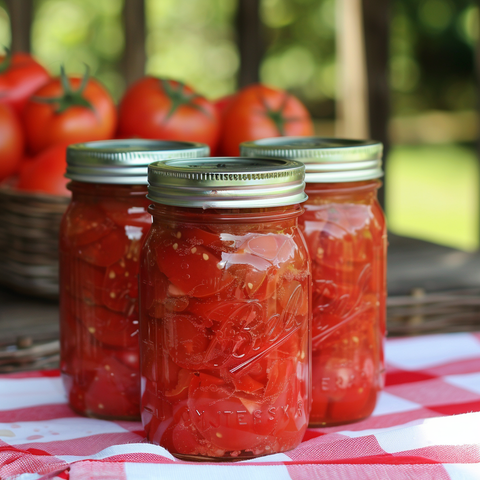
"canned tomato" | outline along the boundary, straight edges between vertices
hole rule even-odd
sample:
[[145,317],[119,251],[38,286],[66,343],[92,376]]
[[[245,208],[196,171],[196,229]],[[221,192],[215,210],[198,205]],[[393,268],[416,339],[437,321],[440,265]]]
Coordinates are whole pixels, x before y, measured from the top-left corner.
[[187,459],[241,459],[290,450],[300,443],[307,427],[310,404],[310,361],[309,340],[311,267],[307,249],[298,225],[304,199],[304,165],[290,160],[269,161],[231,157],[168,161],[149,165],[149,199],[154,203],[149,207],[154,222],[142,249],[140,273],[140,299],[142,399],[142,419],[148,440],[163,446],[176,456]]
[[244,143],[241,147],[242,155],[278,158],[292,158],[303,162],[306,167],[306,191],[308,198],[304,205],[305,211],[299,222],[306,239],[312,261],[313,275],[312,372],[313,401],[310,422],[310,426],[327,426],[360,420],[371,415],[384,382],[384,365],[383,346],[385,335],[386,303],[386,228],[384,216],[377,199],[377,191],[381,184],[378,178],[383,175],[381,167],[382,144],[374,141],[304,137],[282,137]]
[[62,220],[60,232],[60,302],[61,374],[70,405],[77,413],[102,418],[136,419],[140,414],[139,406],[140,396],[138,327],[138,276],[140,248],[151,224],[151,216],[147,209],[150,202],[147,198],[147,165],[151,162],[179,156],[194,157],[208,154],[208,147],[193,143],[138,140],[116,140],[73,145],[67,149],[67,177],[72,180],[68,187],[72,192],[71,202]]

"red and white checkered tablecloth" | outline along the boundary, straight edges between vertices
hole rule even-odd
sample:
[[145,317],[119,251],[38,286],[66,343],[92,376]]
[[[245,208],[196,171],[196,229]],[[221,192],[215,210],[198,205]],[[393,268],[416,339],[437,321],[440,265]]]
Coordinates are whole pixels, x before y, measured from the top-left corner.
[[388,368],[387,384],[373,415],[365,421],[344,426],[308,430],[302,444],[293,451],[235,463],[196,463],[177,460],[164,449],[144,441],[141,424],[134,422],[112,422],[80,417],[69,409],[57,371],[35,372],[0,376],[0,479],[70,479],[187,480],[248,479],[259,480],[368,479],[461,480],[480,479],[480,334],[456,333],[412,338],[387,340],[386,356]]

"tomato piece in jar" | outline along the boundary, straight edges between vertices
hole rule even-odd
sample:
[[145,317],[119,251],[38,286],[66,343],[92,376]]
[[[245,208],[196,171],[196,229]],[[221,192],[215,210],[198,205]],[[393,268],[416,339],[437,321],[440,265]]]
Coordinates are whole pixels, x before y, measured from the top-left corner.
[[120,260],[124,255],[127,249],[128,241],[123,231],[120,228],[116,227],[111,229],[109,233],[96,241],[78,247],[78,249],[76,253],[78,257],[94,265],[102,267],[107,267]]
[[100,200],[99,205],[101,209],[105,212],[106,217],[114,222],[118,226],[123,227],[132,226],[143,230],[148,229],[149,224],[151,224],[151,216],[147,210],[148,205],[150,202],[141,198],[137,199],[133,201],[127,197],[127,200],[105,198]]
[[372,181],[355,184],[340,184],[332,186],[317,184],[307,187],[308,200],[305,205],[306,211],[300,220],[312,259],[313,281],[312,363],[313,381],[313,402],[310,422],[312,426],[326,426],[359,420],[369,415],[373,410],[381,383],[383,360],[382,345],[385,299],[385,245],[382,239],[385,235],[385,225],[382,212],[373,196],[379,182]]
[[129,317],[101,306],[93,305],[89,305],[81,301],[75,301],[74,306],[76,312],[78,312],[78,319],[97,340],[107,345],[118,347],[129,347],[138,344],[138,323],[136,311]]
[[308,361],[308,339],[310,278],[308,256],[303,242],[293,238],[299,231],[282,224],[234,224],[210,223],[207,216],[195,225],[175,220],[173,212],[156,220],[155,207],[150,207],[155,219],[143,250],[140,272],[142,375],[145,388],[142,398],[142,416],[149,440],[156,442],[182,458],[247,458],[289,449],[300,441],[308,421],[308,369],[300,366]]
[[109,233],[115,225],[113,221],[105,217],[104,212],[96,205],[77,202],[72,204],[67,211],[65,217],[64,230],[63,235],[65,235],[71,245],[76,246],[83,246],[97,241]]
[[161,271],[167,276],[170,282],[182,292],[191,296],[200,298],[212,295],[227,287],[234,280],[228,271],[224,270],[220,258],[216,256],[213,252],[200,245],[192,247],[189,243],[179,240],[172,241],[168,244],[159,246],[157,252],[157,261]]
[[125,313],[128,317],[132,312],[135,307],[138,296],[138,272],[139,268],[138,261],[122,257],[120,260],[109,266],[106,269],[102,285],[103,287],[102,301],[105,306],[113,311]]

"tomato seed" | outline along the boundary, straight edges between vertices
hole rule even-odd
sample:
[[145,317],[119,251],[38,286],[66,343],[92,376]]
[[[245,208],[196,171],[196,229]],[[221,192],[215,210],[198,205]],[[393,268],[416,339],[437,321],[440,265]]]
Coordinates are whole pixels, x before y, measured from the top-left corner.
[[180,237],[182,236],[180,230],[178,233],[177,231],[176,238],[178,239],[182,238]]
[[191,249],[191,253],[193,254],[196,253],[197,249],[198,248],[194,247]]
[[178,246],[178,244],[176,243],[174,244],[173,245],[173,249],[176,250],[177,250]]
[[209,257],[205,252],[203,255],[203,258],[206,262],[209,258]]

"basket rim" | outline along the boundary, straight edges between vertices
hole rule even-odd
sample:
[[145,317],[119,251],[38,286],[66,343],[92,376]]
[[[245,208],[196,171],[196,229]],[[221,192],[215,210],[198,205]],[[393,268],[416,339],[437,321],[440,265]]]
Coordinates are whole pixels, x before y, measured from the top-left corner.
[[72,198],[69,196],[63,196],[50,194],[42,192],[32,192],[19,190],[14,187],[14,185],[17,177],[10,178],[0,183],[0,193],[11,198],[16,199],[27,199],[38,200],[46,203],[63,204],[68,204]]

